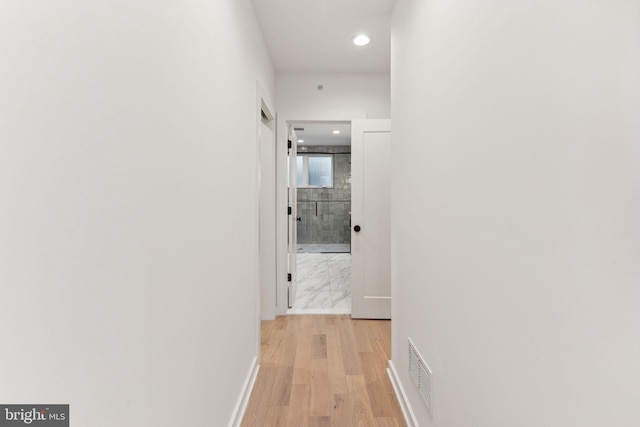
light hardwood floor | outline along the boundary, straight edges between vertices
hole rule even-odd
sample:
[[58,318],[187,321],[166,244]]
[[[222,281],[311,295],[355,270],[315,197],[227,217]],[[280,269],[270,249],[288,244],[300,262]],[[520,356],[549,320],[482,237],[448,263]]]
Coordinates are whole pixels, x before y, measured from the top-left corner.
[[324,426],[351,427],[398,427],[406,425],[386,371],[387,364],[390,357],[391,321],[373,320],[353,320],[347,315],[292,315],[280,317],[273,321],[263,321],[261,340],[261,368],[241,426],[307,427]]

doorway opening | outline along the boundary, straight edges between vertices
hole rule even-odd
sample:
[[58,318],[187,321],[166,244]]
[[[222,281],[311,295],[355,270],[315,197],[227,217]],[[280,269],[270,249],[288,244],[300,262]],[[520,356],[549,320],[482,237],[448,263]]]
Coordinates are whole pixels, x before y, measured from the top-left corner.
[[[277,315],[301,313],[349,313],[353,318],[391,319],[390,228],[390,185],[389,162],[391,155],[391,124],[389,119],[377,119],[355,118],[350,114],[343,118],[313,119],[296,119],[278,114],[276,135],[278,152],[278,200],[282,209],[278,211],[278,272]],[[325,255],[347,255],[350,259],[350,311],[336,306],[339,301],[332,297],[330,280],[327,294],[326,280],[330,260],[326,258],[311,270],[323,278],[324,282],[303,285],[309,294],[322,290],[326,306],[331,300],[331,308],[314,308],[309,304],[295,306],[298,288],[297,257],[308,254],[303,252],[299,253],[297,243],[298,220],[297,186],[298,178],[297,169],[299,140],[306,141],[303,136],[298,137],[294,128],[309,123],[350,124],[351,156],[351,215],[350,253]],[[330,182],[325,170],[325,177],[306,177],[307,182]],[[323,271],[322,265],[327,265],[326,275]],[[318,203],[318,216],[321,211]],[[347,291],[342,295],[347,298]],[[304,174],[304,158],[302,162]]]
[[295,264],[296,288],[294,296],[289,302],[289,314],[321,313],[326,314],[351,314],[351,122],[299,122],[290,125],[296,148],[289,153],[289,165],[296,173],[290,173],[290,184],[294,189],[290,202],[295,204],[296,215],[292,221],[295,231],[289,237],[296,239],[290,246],[296,253],[292,260]]

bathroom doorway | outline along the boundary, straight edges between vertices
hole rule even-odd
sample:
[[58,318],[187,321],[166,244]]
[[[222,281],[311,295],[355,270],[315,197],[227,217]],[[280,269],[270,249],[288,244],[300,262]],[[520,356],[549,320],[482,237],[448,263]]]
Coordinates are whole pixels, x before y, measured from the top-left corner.
[[351,122],[303,122],[292,125],[296,138],[295,162],[296,180],[296,276],[297,288],[295,298],[289,310],[289,314],[314,313],[351,313]]

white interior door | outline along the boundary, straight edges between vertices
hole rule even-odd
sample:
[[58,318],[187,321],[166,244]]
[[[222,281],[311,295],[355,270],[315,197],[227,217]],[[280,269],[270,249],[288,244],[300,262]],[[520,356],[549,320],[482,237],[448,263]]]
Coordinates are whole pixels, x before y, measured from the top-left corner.
[[353,120],[352,125],[352,226],[351,235],[352,265],[352,318],[391,319],[391,299],[390,186],[391,130],[390,120]]
[[288,125],[288,140],[291,141],[291,148],[289,148],[289,156],[288,201],[289,212],[288,219],[288,271],[290,275],[290,279],[288,282],[288,307],[291,308],[295,300],[297,286],[296,269],[297,237],[297,143],[297,138],[292,125]]

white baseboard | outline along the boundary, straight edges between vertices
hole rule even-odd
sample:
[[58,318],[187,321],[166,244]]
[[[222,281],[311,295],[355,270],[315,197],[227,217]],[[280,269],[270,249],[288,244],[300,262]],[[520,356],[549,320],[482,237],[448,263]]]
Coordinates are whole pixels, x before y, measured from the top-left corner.
[[419,427],[419,425],[405,392],[394,365],[390,359],[389,361],[389,367],[387,370],[389,376],[398,401],[399,403],[408,427]]
[[245,381],[241,394],[235,406],[229,425],[229,427],[238,427],[241,425],[249,400],[254,387],[260,366],[258,363],[258,356],[255,356],[252,362],[250,370],[246,380]]

